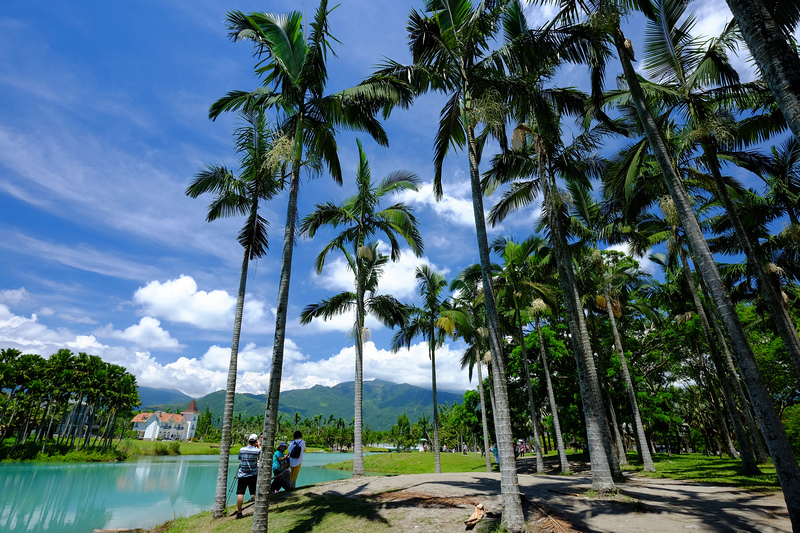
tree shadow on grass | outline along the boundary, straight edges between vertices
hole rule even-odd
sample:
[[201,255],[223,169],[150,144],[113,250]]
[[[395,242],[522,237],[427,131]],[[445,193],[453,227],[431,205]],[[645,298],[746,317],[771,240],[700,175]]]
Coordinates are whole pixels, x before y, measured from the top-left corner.
[[305,492],[301,494],[286,493],[284,497],[273,495],[270,506],[270,517],[276,517],[286,512],[295,518],[294,523],[285,530],[290,533],[296,533],[309,531],[323,520],[335,520],[337,516],[342,516],[344,520],[359,519],[376,525],[378,524],[388,526],[389,522],[379,514],[378,508],[374,503],[360,499],[336,494],[326,493]]

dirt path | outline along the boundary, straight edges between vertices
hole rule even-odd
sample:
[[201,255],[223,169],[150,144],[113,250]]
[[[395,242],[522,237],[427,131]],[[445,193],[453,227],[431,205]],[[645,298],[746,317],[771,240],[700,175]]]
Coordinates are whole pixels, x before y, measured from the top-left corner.
[[[652,533],[753,531],[761,533],[792,532],[782,492],[760,493],[690,482],[629,476],[627,482],[620,485],[620,496],[613,499],[590,499],[582,496],[592,485],[588,470],[571,476],[519,474],[519,479],[527,522],[533,526],[532,531],[595,533]],[[379,513],[401,532],[434,532],[465,531],[464,523],[479,502],[488,509],[500,511],[501,505],[499,473],[458,473],[454,474],[431,474],[373,477],[335,481],[315,485],[304,490],[318,494],[331,493],[349,497],[364,497],[379,503]],[[483,519],[475,529],[476,533],[484,531],[489,521]]]

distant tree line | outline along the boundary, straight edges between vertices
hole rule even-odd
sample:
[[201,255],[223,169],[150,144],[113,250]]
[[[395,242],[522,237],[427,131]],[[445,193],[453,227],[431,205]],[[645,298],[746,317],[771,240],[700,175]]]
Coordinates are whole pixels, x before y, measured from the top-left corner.
[[134,408],[140,404],[136,378],[121,366],[105,362],[99,357],[81,352],[77,355],[64,348],[46,358],[37,354],[24,354],[17,349],[7,348],[0,351],[0,387],[3,393],[0,403],[0,458],[32,458],[38,453],[59,454],[82,449],[108,450],[111,446],[113,438],[126,430]]

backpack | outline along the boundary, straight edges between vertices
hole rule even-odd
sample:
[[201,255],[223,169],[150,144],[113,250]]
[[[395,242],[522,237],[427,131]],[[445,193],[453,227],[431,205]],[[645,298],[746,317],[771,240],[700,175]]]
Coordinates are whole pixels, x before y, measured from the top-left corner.
[[302,449],[297,441],[293,441],[293,447],[289,454],[290,458],[296,459],[300,458],[301,453]]

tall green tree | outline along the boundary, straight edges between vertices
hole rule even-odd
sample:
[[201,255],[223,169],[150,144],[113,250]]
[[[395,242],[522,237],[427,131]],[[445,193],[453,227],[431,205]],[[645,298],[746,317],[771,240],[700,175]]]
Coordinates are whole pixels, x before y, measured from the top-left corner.
[[572,259],[572,253],[567,241],[569,224],[567,200],[558,187],[556,177],[578,180],[585,180],[598,174],[599,166],[591,154],[595,147],[594,138],[591,132],[580,135],[567,147],[561,140],[561,124],[557,111],[543,101],[530,116],[531,124],[521,124],[515,130],[514,150],[505,152],[494,159],[492,168],[487,177],[487,185],[493,188],[492,181],[499,183],[513,182],[511,187],[496,204],[489,216],[490,223],[495,224],[503,220],[509,213],[532,203],[541,190],[543,198],[543,224],[547,230],[558,272],[558,278],[565,305],[580,387],[592,467],[592,484],[595,491],[615,491],[615,477],[621,476],[618,457],[613,451],[605,415],[604,404],[590,339],[582,306]]
[[379,74],[402,80],[408,80],[417,93],[440,92],[448,96],[441,113],[439,126],[434,143],[434,194],[438,200],[443,194],[441,179],[443,162],[451,147],[466,147],[469,161],[469,172],[477,240],[481,268],[494,381],[495,423],[501,466],[501,489],[504,508],[503,525],[512,533],[525,528],[513,451],[513,439],[502,354],[501,329],[492,287],[491,268],[479,168],[482,144],[476,137],[476,129],[482,123],[495,132],[502,121],[502,113],[497,117],[496,79],[498,60],[491,53],[491,47],[500,27],[499,21],[506,7],[507,1],[474,3],[470,0],[424,0],[424,12],[412,10],[409,16],[408,27],[412,64],[406,66],[389,60]]
[[[377,241],[359,247],[359,252],[351,253],[345,249],[343,251],[350,270],[361,277],[361,282],[357,284],[356,292],[346,291],[305,307],[300,317],[301,324],[308,324],[315,318],[327,320],[337,315],[355,313],[357,317],[353,327],[353,333],[356,340],[356,370],[355,395],[356,401],[354,423],[354,476],[364,475],[363,456],[363,439],[358,435],[363,434],[363,419],[361,415],[363,401],[363,343],[367,332],[364,321],[367,315],[371,315],[388,327],[402,326],[405,319],[405,306],[391,295],[377,294],[380,277],[390,257],[380,253]],[[362,311],[358,312],[358,305],[362,305]],[[360,299],[358,293],[359,289],[361,293]],[[362,348],[357,348],[361,342]]]
[[[356,319],[354,329],[356,344],[355,379],[354,476],[364,476],[362,435],[363,427],[362,409],[363,389],[363,338],[365,314],[367,307],[364,297],[368,290],[372,295],[369,307],[371,313],[389,326],[401,325],[403,321],[399,303],[388,297],[380,298],[376,296],[379,274],[382,268],[377,252],[377,245],[368,246],[366,241],[376,234],[384,234],[391,246],[391,257],[393,261],[399,260],[401,251],[397,237],[402,237],[417,256],[423,253],[423,244],[412,209],[402,202],[380,209],[381,200],[390,195],[407,190],[418,190],[419,177],[415,174],[405,171],[395,171],[376,185],[372,182],[371,171],[367,158],[359,141],[359,164],[356,175],[357,194],[338,205],[330,203],[316,205],[315,211],[301,221],[300,231],[312,238],[322,226],[343,227],[342,231],[326,245],[315,261],[317,274],[323,270],[326,257],[331,250],[338,249],[344,253],[356,279],[355,305]],[[327,316],[348,310],[351,306],[340,305],[341,310],[333,313],[322,308],[319,312],[307,307],[300,320],[306,322],[321,314]]]
[[[367,131],[380,145],[388,145],[385,133],[375,116],[381,109],[388,113],[389,103],[407,105],[407,96],[378,81],[367,86],[363,85],[332,94],[324,94],[328,79],[327,60],[331,38],[328,22],[330,12],[327,0],[321,0],[306,36],[302,13],[296,11],[286,14],[228,12],[227,22],[232,40],[250,39],[255,43],[254,55],[258,60],[254,71],[262,80],[262,86],[252,91],[232,91],[210,106],[209,117],[217,118],[222,112],[251,107],[274,108],[284,117],[280,127],[287,150],[284,160],[290,168],[288,201],[282,253],[273,353],[261,453],[270,458],[273,452],[283,363],[291,270],[301,169],[306,159],[317,158],[325,163],[334,181],[341,184],[342,179],[335,138],[336,127]],[[257,488],[252,531],[267,531],[270,477],[260,476]]]
[[419,294],[422,298],[422,307],[408,306],[408,320],[398,331],[394,336],[392,342],[392,349],[396,351],[403,347],[409,348],[413,339],[418,336],[423,337],[427,344],[429,357],[431,361],[432,377],[434,449],[435,457],[435,473],[441,473],[440,451],[439,447],[440,431],[438,409],[436,377],[436,348],[443,344],[446,334],[450,334],[454,331],[455,323],[444,313],[452,308],[447,301],[441,298],[441,292],[448,285],[443,275],[433,270],[427,265],[420,265],[416,270]]
[[486,413],[486,403],[482,372],[482,367],[486,359],[487,353],[490,360],[491,356],[488,347],[488,332],[482,307],[481,269],[479,265],[472,265],[462,271],[450,284],[450,289],[454,294],[452,302],[455,309],[460,310],[466,320],[456,323],[456,330],[468,346],[460,361],[462,369],[468,368],[469,377],[472,381],[473,369],[476,369],[480,402],[484,454],[487,472],[491,472],[489,429]]
[[[776,469],[794,528],[800,530],[800,468],[794,455],[755,360],[751,346],[721,278],[716,264],[696,217],[688,194],[674,165],[661,130],[657,123],[639,78],[632,63],[631,43],[620,29],[620,19],[624,14],[619,5],[611,2],[597,4],[584,4],[591,8],[589,24],[605,42],[612,42],[623,70],[623,78],[628,86],[637,116],[648,140],[671,196],[704,281],[712,297],[736,357]],[[577,3],[571,0],[565,0],[566,10],[563,14],[572,17],[579,13],[576,9]]]
[[[634,428],[638,444],[637,451],[642,462],[644,471],[655,472],[655,466],[646,443],[646,438],[637,399],[637,392],[634,387],[624,350],[613,303],[620,300],[611,296],[613,288],[612,279],[614,266],[610,269],[600,251],[600,240],[612,241],[617,228],[604,214],[600,202],[593,197],[590,189],[575,181],[570,181],[567,185],[573,199],[572,220],[571,229],[573,233],[592,247],[594,263],[599,272],[603,295],[602,301],[612,330],[615,350],[619,359],[634,422]],[[616,272],[623,275],[630,274],[639,274],[632,271],[633,265],[628,261],[617,265]]]
[[539,410],[534,399],[532,380],[524,331],[524,327],[527,322],[527,310],[535,297],[554,303],[554,297],[549,286],[532,281],[534,264],[530,256],[547,249],[547,241],[540,237],[530,237],[520,243],[504,238],[495,239],[491,247],[503,257],[502,272],[495,278],[498,301],[503,302],[512,315],[512,326],[520,351],[520,357],[525,375],[530,415],[530,423],[534,436],[534,449],[536,453],[537,473],[541,474],[545,473],[543,455],[538,429],[539,423]]
[[272,198],[282,185],[277,166],[270,161],[271,133],[267,129],[264,111],[253,106],[240,113],[243,124],[235,133],[236,150],[240,157],[240,167],[238,176],[224,166],[210,165],[198,174],[186,190],[187,195],[194,198],[206,193],[212,193],[216,196],[209,206],[206,221],[211,222],[220,218],[238,215],[247,218],[238,235],[238,242],[244,249],[234,318],[232,344],[226,388],[222,427],[218,475],[212,517],[221,518],[225,511],[229,455],[237,373],[238,353],[249,262],[263,256],[268,248],[267,229],[268,221],[259,214],[260,203]]
[[800,376],[800,338],[784,305],[779,283],[770,277],[763,251],[757,240],[744,224],[730,193],[731,184],[722,174],[719,151],[742,142],[731,143],[726,140],[736,134],[730,111],[737,111],[736,105],[756,96],[759,91],[759,84],[741,84],[737,73],[729,63],[728,52],[734,48],[737,34],[733,25],[728,25],[719,36],[705,43],[692,35],[694,19],[686,16],[687,0],[658,0],[655,20],[649,22],[644,56],[645,68],[656,77],[657,85],[648,85],[656,95],[661,94],[665,115],[678,114],[690,130],[690,139],[703,155],[702,161],[711,173],[715,186],[714,193],[723,205],[740,247],[747,258],[747,265],[759,284],[759,289],[775,326],[783,341],[796,372]]

